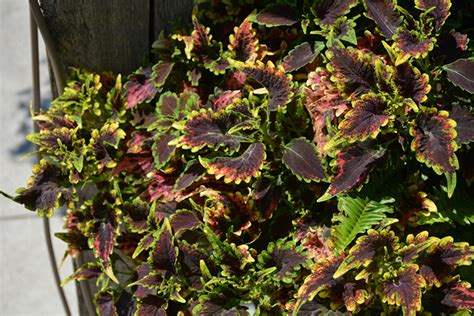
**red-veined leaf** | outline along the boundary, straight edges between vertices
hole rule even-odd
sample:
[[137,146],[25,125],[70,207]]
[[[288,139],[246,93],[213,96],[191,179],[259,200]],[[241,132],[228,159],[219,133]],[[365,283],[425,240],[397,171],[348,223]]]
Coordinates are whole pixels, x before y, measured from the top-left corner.
[[306,181],[323,179],[326,176],[320,160],[313,145],[304,138],[297,138],[299,139],[294,139],[287,145],[282,158],[284,163],[296,176],[305,180]]
[[422,290],[425,285],[424,279],[416,273],[419,268],[415,265],[410,265],[398,271],[398,275],[382,282],[382,301],[392,305],[400,306],[403,310],[403,314],[407,316],[416,316],[417,311],[421,310],[422,304],[421,305]]
[[470,288],[470,284],[466,282],[455,282],[449,285],[451,286],[443,291],[445,295],[441,302],[443,304],[455,309],[456,311],[466,309],[474,309],[474,291]]
[[418,104],[425,101],[427,99],[427,95],[431,88],[429,84],[429,76],[426,74],[421,74],[419,70],[408,63],[404,63],[396,68],[395,82],[397,86],[399,92],[402,96],[406,98],[410,98]]
[[434,169],[437,174],[447,173],[453,174],[458,167],[458,163],[455,154],[457,147],[455,140],[456,136],[455,126],[456,122],[448,118],[448,113],[444,111],[440,111],[436,114],[424,113],[419,117],[414,126],[410,129],[410,133],[414,138],[411,144],[411,149],[416,152],[417,160]]
[[275,66],[270,60],[266,65],[259,61],[255,64],[248,63],[242,64],[241,71],[254,79],[268,90],[269,97],[268,104],[268,110],[275,110],[280,106],[286,105],[290,100],[293,94],[291,90],[291,83],[292,75],[285,75],[285,69],[281,66]]
[[112,265],[110,261],[110,256],[112,252],[114,246],[115,240],[115,229],[110,222],[102,222],[99,226],[96,234],[94,238],[94,251],[96,256],[100,261],[104,267],[105,271],[104,271],[114,282],[118,283],[118,281],[114,275],[112,268]]
[[228,106],[232,104],[234,100],[240,98],[241,94],[241,90],[231,90],[223,91],[216,89],[215,93],[209,97],[208,106],[214,110],[216,112],[220,112]]
[[236,56],[236,60],[243,61],[243,62],[250,61],[254,61],[257,57],[258,44],[258,40],[250,22],[246,20],[239,27],[235,27],[234,30],[235,34],[229,36],[229,50],[233,51]]
[[158,89],[154,84],[151,78],[151,73],[152,71],[150,67],[140,69],[134,74],[130,76],[128,82],[124,85],[124,89],[126,104],[126,110],[131,109],[140,103],[146,102],[150,102],[155,96],[158,90]]
[[387,110],[387,106],[386,102],[376,95],[368,94],[362,96],[362,98],[352,103],[353,109],[347,113],[344,120],[339,124],[340,134],[342,137],[350,142],[361,141],[365,141],[368,137],[376,138],[381,128],[389,123],[390,117],[385,111]]
[[244,153],[240,156],[235,158],[229,157],[216,158],[216,159],[210,161],[200,158],[201,164],[206,168],[208,173],[213,174],[218,178],[224,177],[224,182],[229,183],[234,182],[238,185],[241,181],[248,182],[259,174],[259,170],[263,164],[266,155],[265,152],[265,146],[259,142],[250,145]]
[[424,55],[433,49],[434,43],[431,38],[426,38],[426,36],[416,31],[410,31],[403,29],[398,32],[395,38],[396,46],[401,52],[397,59],[396,64],[397,65],[401,64],[405,61],[411,56],[417,59]]

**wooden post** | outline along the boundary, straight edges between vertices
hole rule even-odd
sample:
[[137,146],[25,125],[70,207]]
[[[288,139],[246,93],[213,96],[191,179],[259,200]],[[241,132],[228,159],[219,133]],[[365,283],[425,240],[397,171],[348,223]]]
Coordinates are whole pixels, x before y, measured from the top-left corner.
[[[77,67],[96,72],[109,71],[126,75],[137,69],[141,65],[150,59],[150,52],[151,46],[161,30],[170,31],[175,24],[190,22],[193,0],[112,0],[103,1],[83,0],[39,0],[42,11],[47,27],[53,38],[53,48],[58,55],[60,67],[65,77],[70,67]],[[90,299],[96,289],[94,282],[83,282],[81,291],[77,286],[78,292],[79,310],[81,316],[90,316],[93,311],[85,309],[86,301]],[[93,254],[89,251],[82,253],[74,263],[75,268],[88,261],[94,260]],[[54,77],[51,83],[54,87]]]

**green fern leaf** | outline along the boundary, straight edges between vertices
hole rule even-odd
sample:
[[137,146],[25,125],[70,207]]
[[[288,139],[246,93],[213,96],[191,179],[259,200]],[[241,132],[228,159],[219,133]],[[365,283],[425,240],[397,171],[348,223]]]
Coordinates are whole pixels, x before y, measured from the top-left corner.
[[354,239],[358,234],[367,232],[366,231],[386,218],[386,213],[392,213],[394,208],[388,203],[393,203],[394,199],[385,200],[381,202],[372,201],[366,198],[354,198],[347,196],[339,197],[338,209],[343,211],[344,215],[339,215],[334,218],[341,222],[334,227],[333,233],[334,243],[334,250],[338,253],[344,250]]

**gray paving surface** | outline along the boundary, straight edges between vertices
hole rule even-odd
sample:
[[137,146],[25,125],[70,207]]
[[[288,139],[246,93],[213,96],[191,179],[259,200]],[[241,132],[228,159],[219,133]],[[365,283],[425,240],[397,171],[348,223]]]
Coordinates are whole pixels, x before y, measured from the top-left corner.
[[[29,105],[31,98],[31,59],[30,54],[28,8],[26,0],[0,0],[0,189],[13,194],[15,189],[25,185],[30,174],[34,158],[20,159],[33,148],[23,139],[32,129],[29,113]],[[33,213],[0,196],[0,316],[64,315],[62,307],[54,283],[43,235],[42,220]],[[40,48],[41,58],[42,103],[47,106],[50,97],[44,48]],[[75,288],[74,283],[69,283],[65,287],[73,315],[78,315]],[[62,256],[65,248],[63,242],[54,238],[54,245],[58,262]],[[61,231],[62,219],[59,214],[51,219],[52,232]],[[60,271],[63,279],[72,272],[72,264],[69,258],[63,265]]]

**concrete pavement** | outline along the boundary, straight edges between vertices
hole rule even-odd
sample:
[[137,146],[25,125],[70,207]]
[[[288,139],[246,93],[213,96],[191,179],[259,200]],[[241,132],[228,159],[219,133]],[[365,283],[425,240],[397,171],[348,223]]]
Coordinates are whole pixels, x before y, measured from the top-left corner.
[[[25,140],[25,136],[32,131],[32,124],[30,120],[29,105],[32,97],[31,86],[31,58],[30,54],[28,2],[16,0],[0,0],[0,189],[13,194],[15,189],[25,185],[31,173],[31,167],[36,159],[32,157],[21,160],[21,157],[33,148]],[[43,235],[42,219],[38,218],[36,214],[0,196],[0,316],[59,316],[64,314],[54,283]],[[47,105],[51,99],[44,47],[40,47],[41,66],[42,100],[43,105]],[[67,296],[73,315],[78,315],[75,287],[73,282],[65,286]],[[51,219],[51,228],[54,233],[62,230],[62,217],[58,214]],[[66,245],[53,236],[57,260],[61,259]],[[72,264],[69,258],[60,270],[63,279],[72,273]]]

